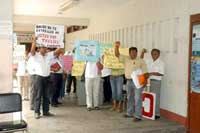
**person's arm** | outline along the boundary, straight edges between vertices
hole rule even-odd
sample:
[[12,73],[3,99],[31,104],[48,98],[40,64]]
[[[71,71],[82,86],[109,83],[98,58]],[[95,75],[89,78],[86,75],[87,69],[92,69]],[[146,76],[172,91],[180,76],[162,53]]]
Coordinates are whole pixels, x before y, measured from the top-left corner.
[[53,53],[54,56],[59,56],[64,50],[64,48],[57,48]]
[[142,59],[144,58],[144,54],[148,51],[144,48],[143,47],[140,57]]
[[152,72],[148,74],[150,75],[148,76],[162,76],[164,75],[158,72]]
[[36,43],[37,38],[34,38],[33,41],[31,48],[31,51],[30,52],[33,57],[35,55]]
[[120,54],[119,50],[120,44],[116,44],[115,47],[115,56],[119,58]]

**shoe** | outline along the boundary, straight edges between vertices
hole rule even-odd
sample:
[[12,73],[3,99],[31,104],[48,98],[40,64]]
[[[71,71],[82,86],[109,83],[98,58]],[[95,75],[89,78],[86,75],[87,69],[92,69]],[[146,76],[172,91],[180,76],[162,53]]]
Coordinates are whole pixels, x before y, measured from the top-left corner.
[[89,107],[88,106],[87,111],[92,111],[92,109],[93,108]]
[[134,118],[133,122],[134,120],[134,122],[138,122],[142,120],[139,118]]
[[43,113],[43,116],[48,116],[46,117],[53,116],[55,115],[49,112],[45,113]]
[[34,107],[30,107],[30,110],[34,110]]
[[63,104],[60,102],[56,102],[56,104]]
[[161,118],[159,117],[161,116],[157,116],[156,114],[155,118],[156,120]]
[[126,114],[125,113],[124,118],[133,118],[133,116],[128,116],[130,115]]
[[58,107],[58,105],[56,104],[51,104],[52,107]]
[[34,115],[35,119],[39,119],[40,118],[40,114],[39,113],[35,113]]
[[100,108],[98,106],[93,109],[97,110],[100,110]]
[[22,99],[25,101],[29,101],[29,99],[27,98]]

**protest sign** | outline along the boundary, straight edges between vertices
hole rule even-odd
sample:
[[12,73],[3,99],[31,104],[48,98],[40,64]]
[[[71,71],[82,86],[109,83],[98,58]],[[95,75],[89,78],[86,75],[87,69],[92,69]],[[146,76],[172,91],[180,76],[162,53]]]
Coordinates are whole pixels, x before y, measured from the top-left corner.
[[62,58],[64,65],[64,70],[67,71],[71,71],[72,70],[73,56],[68,56],[70,55],[66,56],[63,56]]
[[13,57],[13,63],[15,64],[19,62],[20,61],[24,61],[25,57],[25,45],[16,45],[14,46]]
[[85,62],[77,61],[73,61],[72,72],[72,76],[81,76],[83,74],[85,67]]
[[114,55],[114,49],[106,49],[104,53],[104,66],[105,68],[120,69],[124,69],[124,64],[120,62],[118,58]]
[[97,62],[95,61],[99,60],[100,56],[100,48],[99,44],[100,45],[98,41],[76,41],[75,44],[76,48],[75,53],[75,60],[78,61],[86,61]]
[[49,25],[43,24],[39,24],[35,26],[35,35],[37,38],[37,42],[36,42],[38,47],[42,47],[57,48],[63,48],[64,46],[64,26],[58,25]]
[[103,55],[106,49],[112,48],[113,46],[113,44],[111,43],[101,43],[100,46],[100,55]]

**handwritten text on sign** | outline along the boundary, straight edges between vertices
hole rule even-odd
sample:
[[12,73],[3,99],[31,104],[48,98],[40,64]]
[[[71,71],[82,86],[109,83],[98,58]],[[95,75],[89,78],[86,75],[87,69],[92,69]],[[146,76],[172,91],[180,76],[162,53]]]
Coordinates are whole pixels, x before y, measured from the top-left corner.
[[64,26],[56,25],[52,25],[38,24],[37,26],[36,24],[35,31],[35,35],[37,38],[37,46],[41,47],[42,46],[53,48],[59,48],[57,47],[63,48],[64,46],[64,41],[63,43],[64,37]]

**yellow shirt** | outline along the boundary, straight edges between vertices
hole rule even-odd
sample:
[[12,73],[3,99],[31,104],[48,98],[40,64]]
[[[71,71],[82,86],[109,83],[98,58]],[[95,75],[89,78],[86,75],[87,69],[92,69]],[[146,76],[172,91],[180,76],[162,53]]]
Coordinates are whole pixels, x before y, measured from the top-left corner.
[[124,74],[124,69],[112,69],[112,71],[111,75],[114,76],[120,76]]
[[143,73],[147,73],[147,67],[143,59],[138,58],[134,59],[132,59],[128,56],[126,56],[120,55],[119,59],[124,63],[125,71],[125,76],[127,79],[131,79],[131,75],[133,71],[137,69],[141,69]]

